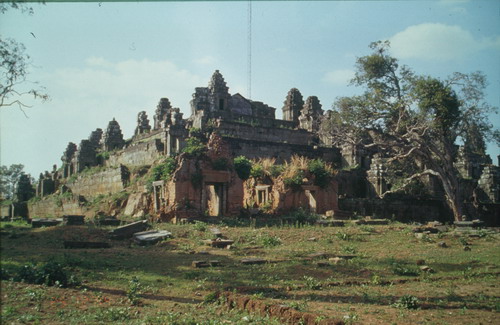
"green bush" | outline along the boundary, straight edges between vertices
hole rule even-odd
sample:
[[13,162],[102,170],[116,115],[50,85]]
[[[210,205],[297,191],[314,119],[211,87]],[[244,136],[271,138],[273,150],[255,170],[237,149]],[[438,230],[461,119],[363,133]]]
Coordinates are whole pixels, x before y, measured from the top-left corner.
[[300,170],[292,177],[288,177],[283,179],[285,186],[294,190],[298,190],[303,183],[304,174],[302,170]]
[[280,238],[276,237],[277,236],[263,235],[260,240],[262,245],[265,247],[273,247],[277,246],[281,244],[281,242]]
[[392,264],[392,270],[394,274],[402,276],[418,276],[420,271],[416,268],[407,266],[401,263],[396,262]]
[[320,186],[318,187],[324,188],[328,185],[333,175],[332,174],[327,167],[325,163],[325,162],[320,159],[314,159],[309,162],[308,167],[308,171],[312,174],[314,175],[315,179],[314,181],[315,185]]
[[299,208],[291,212],[286,216],[285,215],[285,219],[294,224],[311,224],[315,223],[318,219],[318,215],[307,210],[303,208]]
[[206,151],[206,147],[203,143],[201,139],[197,137],[191,137],[186,140],[186,147],[183,148],[182,151],[191,157],[195,158],[199,158]]
[[251,176],[255,178],[263,178],[265,174],[264,171],[264,169],[262,165],[257,163],[253,163],[251,168],[250,175]]
[[53,261],[51,261],[37,265],[33,263],[29,263],[22,266],[13,277],[15,281],[25,282],[35,284],[44,284],[50,286],[56,286],[65,287],[79,284],[78,283],[75,278],[66,271],[62,265]]
[[404,295],[393,305],[398,308],[411,309],[418,309],[419,307],[419,301],[417,297],[410,295]]
[[172,157],[167,157],[164,162],[156,166],[152,169],[152,175],[151,177],[152,181],[156,181],[163,180],[168,181],[175,170],[176,170],[177,166],[177,161],[176,159]]
[[235,158],[233,162],[234,168],[236,172],[240,179],[245,180],[249,178],[251,173],[252,166],[252,162],[247,158],[243,156],[240,156]]

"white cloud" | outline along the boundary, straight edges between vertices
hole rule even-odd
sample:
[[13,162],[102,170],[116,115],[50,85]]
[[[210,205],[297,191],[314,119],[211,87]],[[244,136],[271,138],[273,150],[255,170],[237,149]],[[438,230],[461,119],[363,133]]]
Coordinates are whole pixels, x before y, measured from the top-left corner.
[[218,61],[212,56],[204,56],[204,57],[194,60],[194,62],[200,65],[213,65]]
[[461,59],[479,51],[490,49],[500,49],[500,36],[492,38],[475,39],[469,31],[463,29],[459,26],[436,23],[426,23],[418,25],[410,26],[403,31],[396,34],[390,38],[392,52],[396,57],[403,58],[413,58],[433,60],[446,60]]
[[[136,126],[137,113],[143,110],[147,112],[151,125],[156,105],[161,97],[169,97],[172,106],[181,108],[187,118],[190,114],[189,102],[195,87],[208,85],[208,78],[202,78],[186,70],[181,69],[169,61],[133,60],[114,62],[101,58],[89,58],[81,68],[66,68],[55,71],[36,79],[46,86],[53,100],[42,104],[37,102],[34,108],[28,110],[29,120],[16,110],[3,111],[0,119],[2,144],[1,148],[2,164],[23,163],[28,166],[28,171],[35,175],[42,170],[49,169],[52,164],[60,164],[60,158],[68,142],[79,143],[81,139],[86,139],[97,127],[105,129],[109,121],[114,117],[120,124],[124,137],[131,137]],[[19,141],[2,141],[5,139],[19,139]],[[20,128],[23,136],[19,136]]]
[[339,69],[333,71],[327,72],[324,76],[322,80],[336,85],[347,85],[354,76],[354,71],[349,69]]

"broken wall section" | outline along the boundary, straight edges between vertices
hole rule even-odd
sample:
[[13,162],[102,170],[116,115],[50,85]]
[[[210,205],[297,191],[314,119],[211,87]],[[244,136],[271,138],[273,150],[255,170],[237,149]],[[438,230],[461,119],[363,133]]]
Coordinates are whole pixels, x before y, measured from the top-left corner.
[[65,185],[70,188],[71,192],[76,195],[81,195],[87,197],[94,197],[98,195],[104,195],[116,193],[122,191],[128,184],[130,176],[128,169],[123,165],[119,167],[111,168],[102,170],[97,168],[86,173],[81,173],[73,180],[70,179]]

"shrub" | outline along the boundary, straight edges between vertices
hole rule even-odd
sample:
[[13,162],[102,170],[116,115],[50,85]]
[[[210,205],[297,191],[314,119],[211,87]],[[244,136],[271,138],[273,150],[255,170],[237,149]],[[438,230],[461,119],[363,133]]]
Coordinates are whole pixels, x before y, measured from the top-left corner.
[[262,236],[260,241],[264,247],[273,247],[277,246],[281,244],[281,239],[275,236],[265,235],[266,236]]
[[409,267],[401,263],[396,262],[392,264],[392,270],[394,274],[402,276],[418,276],[419,274],[419,270],[413,267]]
[[130,303],[135,306],[139,304],[140,302],[139,296],[141,292],[141,284],[138,278],[134,276],[129,282],[129,284],[127,292],[127,297]]
[[163,180],[168,181],[175,170],[176,170],[177,166],[177,161],[176,159],[172,157],[167,157],[164,162],[156,166],[152,169],[152,174],[151,179],[152,181],[156,181]]
[[14,280],[35,284],[44,284],[50,286],[56,286],[65,287],[79,284],[77,280],[66,271],[62,265],[53,261],[50,261],[45,263],[37,265],[33,263],[29,263],[22,266],[14,277]]
[[195,158],[199,158],[206,150],[206,146],[205,145],[200,138],[196,137],[191,137],[186,140],[186,147],[183,148],[182,151],[191,157]]
[[252,162],[247,158],[243,156],[240,156],[235,158],[233,162],[235,170],[240,179],[245,180],[249,178],[251,174],[252,164]]
[[300,187],[303,183],[304,173],[302,170],[298,170],[294,176],[284,178],[283,181],[286,187],[288,187],[294,190],[296,190],[300,188]]
[[326,187],[329,183],[331,178],[333,175],[333,169],[320,159],[315,159],[308,162],[308,171],[314,175],[315,179],[314,183],[322,188]]
[[262,178],[265,176],[264,169],[262,165],[256,162],[257,163],[252,164],[251,168],[250,175],[251,176],[255,178]]
[[302,224],[312,224],[318,219],[318,215],[315,214],[303,208],[299,208],[289,213],[285,218],[291,222],[295,224],[295,223]]
[[419,308],[419,301],[417,297],[410,295],[404,295],[393,305],[398,308],[411,309],[415,309]]

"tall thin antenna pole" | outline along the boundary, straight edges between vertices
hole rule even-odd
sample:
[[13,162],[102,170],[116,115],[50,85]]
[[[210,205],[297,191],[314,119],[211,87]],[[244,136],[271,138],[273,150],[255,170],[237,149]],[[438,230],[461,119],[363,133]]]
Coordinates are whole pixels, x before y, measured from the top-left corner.
[[248,1],[247,20],[248,24],[247,29],[248,55],[247,53],[247,64],[248,72],[247,70],[248,84],[248,94],[247,92],[248,99],[251,99],[251,86],[252,80],[251,76],[252,70],[252,53],[251,55],[252,49],[252,1],[250,0]]

